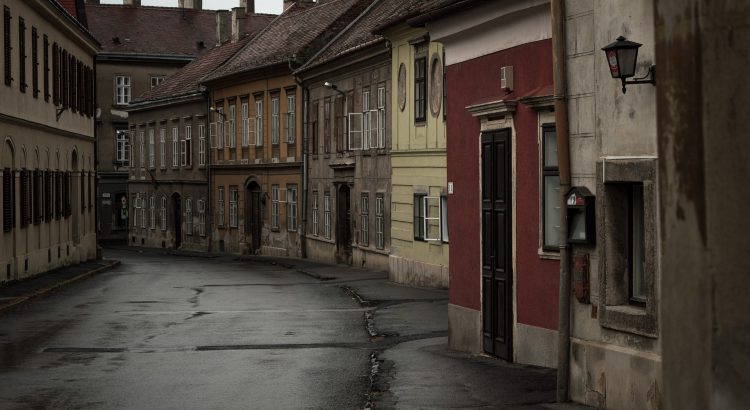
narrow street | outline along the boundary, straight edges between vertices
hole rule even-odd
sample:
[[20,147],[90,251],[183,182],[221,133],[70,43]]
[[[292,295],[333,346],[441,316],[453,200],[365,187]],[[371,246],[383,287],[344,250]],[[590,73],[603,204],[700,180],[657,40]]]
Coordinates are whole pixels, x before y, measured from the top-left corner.
[[363,321],[363,309],[339,286],[269,263],[234,260],[230,257],[210,258],[171,256],[127,250],[107,251],[106,256],[122,260],[122,266],[78,283],[48,297],[33,301],[1,315],[0,333],[0,408],[130,408],[135,409],[158,408],[356,408],[365,406],[370,379],[370,343]]

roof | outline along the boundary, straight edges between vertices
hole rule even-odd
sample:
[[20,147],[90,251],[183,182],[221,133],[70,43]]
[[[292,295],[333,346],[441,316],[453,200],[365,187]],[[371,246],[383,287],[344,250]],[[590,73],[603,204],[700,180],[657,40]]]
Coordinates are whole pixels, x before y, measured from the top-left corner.
[[374,0],[320,0],[315,3],[295,3],[274,20],[251,42],[224,65],[206,77],[203,81],[212,81],[293,60],[298,63],[303,63],[315,53],[319,47],[331,40],[336,34],[358,16]]
[[158,86],[146,92],[131,102],[131,104],[147,103],[167,99],[194,94],[201,91],[200,79],[208,72],[210,72],[223,63],[251,40],[252,35],[247,35],[235,42],[227,42],[212,49],[196,59],[165,80]]
[[377,43],[385,41],[385,38],[378,34],[373,33],[374,29],[385,20],[400,15],[417,4],[421,4],[423,0],[377,0],[372,7],[365,11],[356,21],[343,31],[322,50],[303,66],[299,71],[314,67]]
[[374,33],[379,34],[385,30],[398,24],[406,21],[411,18],[424,13],[434,7],[439,3],[458,1],[456,0],[404,0],[405,5],[391,15],[383,18],[372,30]]
[[75,18],[85,27],[87,27],[87,22],[84,4],[84,0],[56,0],[69,14]]
[[[196,56],[206,52],[217,43],[216,26],[216,11],[169,7],[131,6],[103,4],[86,4],[86,11],[90,30],[102,45],[103,53],[144,54],[171,56]],[[250,14],[245,21],[245,32],[256,32],[267,24],[275,16],[264,14]]]

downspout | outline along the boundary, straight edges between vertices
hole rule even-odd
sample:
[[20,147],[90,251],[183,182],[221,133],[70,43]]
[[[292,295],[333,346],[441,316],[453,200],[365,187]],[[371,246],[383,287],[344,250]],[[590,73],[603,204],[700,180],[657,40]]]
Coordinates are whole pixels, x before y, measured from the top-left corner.
[[206,156],[207,177],[208,181],[206,212],[206,217],[207,248],[208,253],[212,251],[212,241],[213,237],[212,222],[213,221],[212,202],[213,175],[212,170],[211,160],[213,152],[211,148],[212,146],[210,127],[211,121],[211,92],[207,90],[206,93],[206,120],[208,124],[207,135],[207,143],[205,148]]
[[571,186],[568,123],[566,67],[566,37],[564,0],[551,0],[551,9],[555,116],[557,140],[557,152],[560,182],[560,281],[559,285],[557,389],[556,396],[558,402],[569,402],[570,337],[570,315],[571,303],[570,258],[571,250],[567,245],[568,227],[565,197]]
[[309,91],[295,74],[294,79],[297,84],[302,90],[302,134],[301,142],[302,144],[302,190],[303,188],[302,197],[301,226],[299,230],[300,234],[301,258],[307,258],[306,249],[306,229],[307,215],[308,193],[308,163],[307,140],[307,111]]

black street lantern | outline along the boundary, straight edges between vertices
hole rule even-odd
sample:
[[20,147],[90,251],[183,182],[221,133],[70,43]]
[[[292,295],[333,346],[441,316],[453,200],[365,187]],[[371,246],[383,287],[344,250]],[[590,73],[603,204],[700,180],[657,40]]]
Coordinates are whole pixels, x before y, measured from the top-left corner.
[[649,72],[643,77],[637,78],[631,81],[626,80],[634,76],[637,60],[638,50],[642,45],[636,42],[628,41],[624,36],[619,36],[616,41],[602,48],[605,53],[607,60],[607,65],[613,78],[619,78],[622,82],[622,89],[624,94],[626,91],[626,84],[650,84],[655,85],[655,66],[653,65],[649,68]]

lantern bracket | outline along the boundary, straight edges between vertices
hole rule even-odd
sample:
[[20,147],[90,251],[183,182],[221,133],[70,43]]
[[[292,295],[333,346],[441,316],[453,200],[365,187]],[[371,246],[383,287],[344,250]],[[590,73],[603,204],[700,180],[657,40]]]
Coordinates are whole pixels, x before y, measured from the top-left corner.
[[621,78],[622,84],[622,90],[624,95],[626,92],[626,85],[635,84],[649,84],[656,85],[656,66],[652,64],[649,68],[648,73],[642,77],[638,77],[633,79],[629,81],[625,78]]

